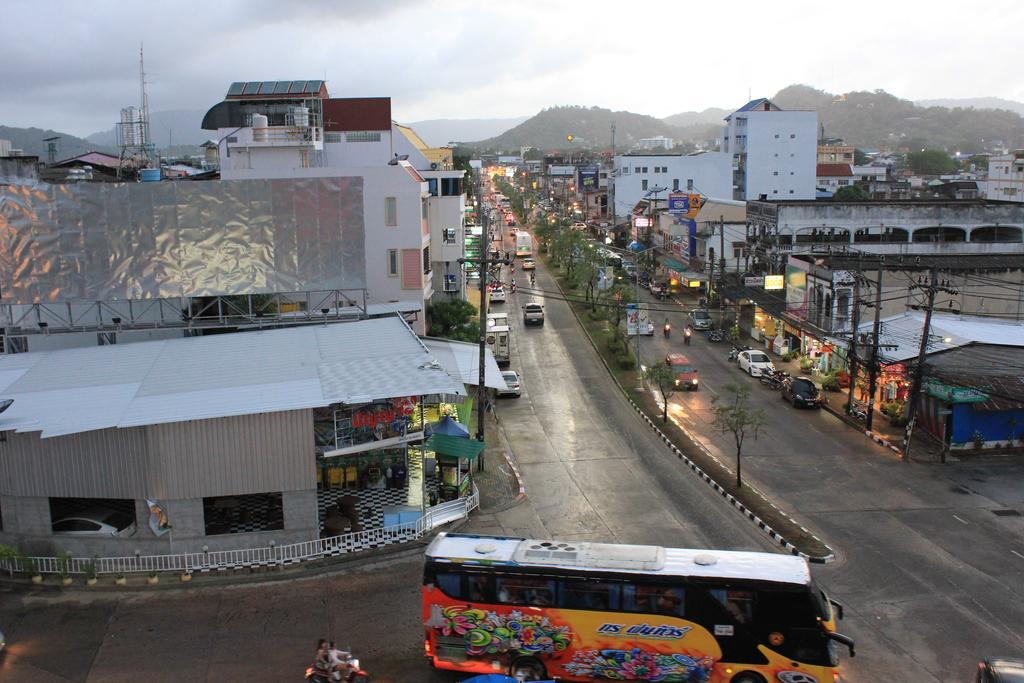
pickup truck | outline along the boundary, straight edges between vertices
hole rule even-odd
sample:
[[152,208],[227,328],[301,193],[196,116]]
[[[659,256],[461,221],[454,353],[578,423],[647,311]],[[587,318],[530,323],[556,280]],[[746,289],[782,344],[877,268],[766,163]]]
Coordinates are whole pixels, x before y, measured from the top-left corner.
[[527,303],[523,308],[523,319],[524,325],[536,324],[543,325],[544,323],[544,313],[543,306],[538,303]]

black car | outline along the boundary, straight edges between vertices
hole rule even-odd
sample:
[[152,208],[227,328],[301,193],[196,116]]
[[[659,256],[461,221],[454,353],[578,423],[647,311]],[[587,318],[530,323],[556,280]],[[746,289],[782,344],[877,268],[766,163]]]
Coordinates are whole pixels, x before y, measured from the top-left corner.
[[993,657],[985,659],[979,663],[975,683],[1024,683],[1024,660],[998,657]]
[[790,377],[784,380],[781,390],[781,395],[784,400],[788,400],[796,407],[804,407],[821,408],[821,399],[819,391],[817,387],[811,379],[802,376],[800,377]]

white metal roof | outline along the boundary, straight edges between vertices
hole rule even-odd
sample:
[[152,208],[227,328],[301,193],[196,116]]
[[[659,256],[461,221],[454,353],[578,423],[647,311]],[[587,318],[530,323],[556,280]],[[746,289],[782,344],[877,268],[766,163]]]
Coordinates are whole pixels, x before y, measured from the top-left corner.
[[384,398],[434,394],[463,395],[465,391],[457,368],[432,354],[401,319],[393,317],[327,325],[319,325],[0,356],[0,398],[14,398],[13,405],[0,415],[0,430],[40,431],[42,438],[112,427],[126,427],[326,406],[333,403],[359,403]]
[[[1001,320],[977,316],[967,316],[936,313],[932,315],[927,354],[948,350],[974,343],[1024,347],[1024,323]],[[879,353],[883,360],[890,362],[900,362],[916,357],[919,353],[926,312],[912,311],[880,320]],[[872,334],[873,323],[867,322],[857,327],[861,334]]]
[[[471,343],[430,338],[424,338],[423,343],[434,357],[457,379],[468,385],[479,386],[479,350],[477,344]],[[485,352],[485,383],[486,387],[502,391],[508,390],[500,369],[495,360],[491,349],[487,348]]]
[[[806,560],[797,556],[762,552],[664,548],[656,546],[637,546],[583,542],[572,543],[486,536],[441,533],[427,548],[426,556],[433,559],[449,560],[463,564],[482,563],[516,566],[546,567],[582,571],[609,571],[674,576],[691,576],[730,579],[750,579],[804,585],[810,583],[810,571]],[[543,558],[536,547],[546,543],[552,549],[552,559]]]

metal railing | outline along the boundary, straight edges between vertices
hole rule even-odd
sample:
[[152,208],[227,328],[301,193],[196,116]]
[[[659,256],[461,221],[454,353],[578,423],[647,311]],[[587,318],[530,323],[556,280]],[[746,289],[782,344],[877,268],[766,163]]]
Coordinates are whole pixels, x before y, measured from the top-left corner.
[[279,566],[341,555],[391,544],[416,540],[439,526],[468,517],[469,513],[479,506],[479,493],[474,484],[472,495],[427,508],[424,514],[413,522],[406,523],[295,543],[243,549],[168,554],[94,558],[72,557],[25,557],[0,560],[0,570],[12,575],[16,572],[40,574],[81,575],[119,575],[166,572],[189,573],[221,570]]

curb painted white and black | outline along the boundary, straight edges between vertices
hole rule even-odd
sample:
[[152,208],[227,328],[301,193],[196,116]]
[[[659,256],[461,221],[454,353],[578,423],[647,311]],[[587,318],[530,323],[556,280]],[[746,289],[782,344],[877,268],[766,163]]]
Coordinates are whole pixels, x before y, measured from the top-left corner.
[[500,435],[504,445],[502,452],[504,458],[514,475],[518,486],[518,491],[515,499],[513,505],[520,503],[526,496],[525,480],[520,471],[515,460],[512,456],[512,449],[492,403],[490,407],[491,413],[495,420]]
[[[664,434],[636,402],[623,389],[623,393],[635,411],[659,436],[668,448],[705,482],[769,536],[775,542],[792,554],[803,558],[809,562],[823,564],[833,562],[836,558],[830,547],[802,525],[799,524],[754,488],[750,487],[752,491],[775,510],[809,536],[829,550],[827,555],[820,557],[809,555],[801,551],[782,536],[705,472],[673,443],[671,439]],[[570,309],[591,345],[597,353],[598,357],[617,384],[617,379],[584,325],[570,303]],[[677,425],[695,446],[717,462],[719,461],[687,430],[681,426]],[[558,280],[554,278],[564,298],[566,296]]]
[[840,419],[846,424],[861,432],[877,444],[888,448],[902,458],[904,453],[901,446],[886,438],[876,432],[867,429],[856,423],[848,416],[828,406],[826,410]]

